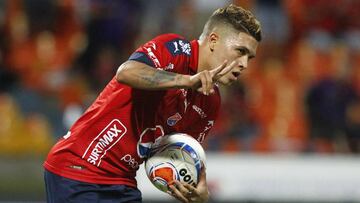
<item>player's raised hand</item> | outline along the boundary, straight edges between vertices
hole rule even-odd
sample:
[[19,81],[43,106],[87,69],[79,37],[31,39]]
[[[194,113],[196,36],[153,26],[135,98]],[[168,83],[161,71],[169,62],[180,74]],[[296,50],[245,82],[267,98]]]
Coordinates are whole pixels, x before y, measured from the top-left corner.
[[216,81],[220,78],[228,73],[235,67],[236,67],[236,62],[234,61],[228,65],[228,63],[226,59],[223,63],[223,64],[216,68],[210,71],[211,76],[214,81]]
[[210,70],[205,70],[198,73],[190,77],[191,87],[199,92],[203,93],[204,95],[208,95],[212,93],[214,93],[214,91],[213,87],[215,82],[220,78],[225,75],[229,72],[236,66],[236,62],[234,61],[228,65],[228,62],[225,60],[221,65],[214,69],[209,71]]

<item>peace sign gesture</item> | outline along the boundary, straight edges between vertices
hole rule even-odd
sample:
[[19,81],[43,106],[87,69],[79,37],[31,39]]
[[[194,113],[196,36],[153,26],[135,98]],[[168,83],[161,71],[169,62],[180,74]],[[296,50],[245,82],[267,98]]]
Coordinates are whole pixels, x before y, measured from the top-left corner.
[[213,85],[218,79],[225,75],[229,72],[236,66],[236,62],[234,61],[228,65],[228,63],[226,59],[221,65],[216,68],[209,71],[210,70],[205,70],[198,73],[194,75],[190,76],[190,88],[196,89],[197,91],[202,93],[205,95],[209,95],[210,93],[214,93]]

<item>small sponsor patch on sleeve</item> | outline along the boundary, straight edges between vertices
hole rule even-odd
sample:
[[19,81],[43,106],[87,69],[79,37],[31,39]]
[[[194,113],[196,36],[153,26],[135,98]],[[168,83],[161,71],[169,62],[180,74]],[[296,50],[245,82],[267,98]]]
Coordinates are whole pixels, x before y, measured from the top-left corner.
[[166,43],[166,46],[170,53],[175,56],[175,55],[179,55],[184,54],[190,56],[191,54],[191,47],[190,42],[186,41],[188,40],[180,39],[175,39]]

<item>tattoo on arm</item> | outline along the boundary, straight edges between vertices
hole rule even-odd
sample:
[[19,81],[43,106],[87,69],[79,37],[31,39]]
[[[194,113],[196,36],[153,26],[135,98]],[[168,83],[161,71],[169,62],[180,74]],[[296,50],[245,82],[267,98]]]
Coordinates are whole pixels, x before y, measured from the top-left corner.
[[143,74],[139,75],[139,83],[143,83],[145,82],[149,87],[153,87],[155,88],[160,86],[165,83],[172,81],[174,81],[176,86],[180,85],[181,75],[176,74],[176,73],[153,69],[151,72],[147,71],[144,71]]

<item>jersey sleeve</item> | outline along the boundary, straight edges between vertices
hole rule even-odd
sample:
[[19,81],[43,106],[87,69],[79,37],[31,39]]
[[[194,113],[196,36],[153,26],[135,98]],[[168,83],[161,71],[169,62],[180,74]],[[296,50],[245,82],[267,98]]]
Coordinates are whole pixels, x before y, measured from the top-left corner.
[[163,46],[161,42],[161,41],[155,39],[146,43],[137,49],[129,58],[129,60],[133,60],[144,63],[148,65],[156,68],[160,68],[164,66],[164,64],[168,63],[171,59],[165,51],[162,46]]
[[174,34],[165,34],[157,37],[146,43],[138,48],[128,59],[144,63],[155,68],[162,69],[167,71],[178,72],[177,70],[174,70],[174,65],[177,64],[178,65],[184,63],[188,63],[187,58],[190,58],[191,54],[191,47],[190,42],[183,38],[182,36]]

